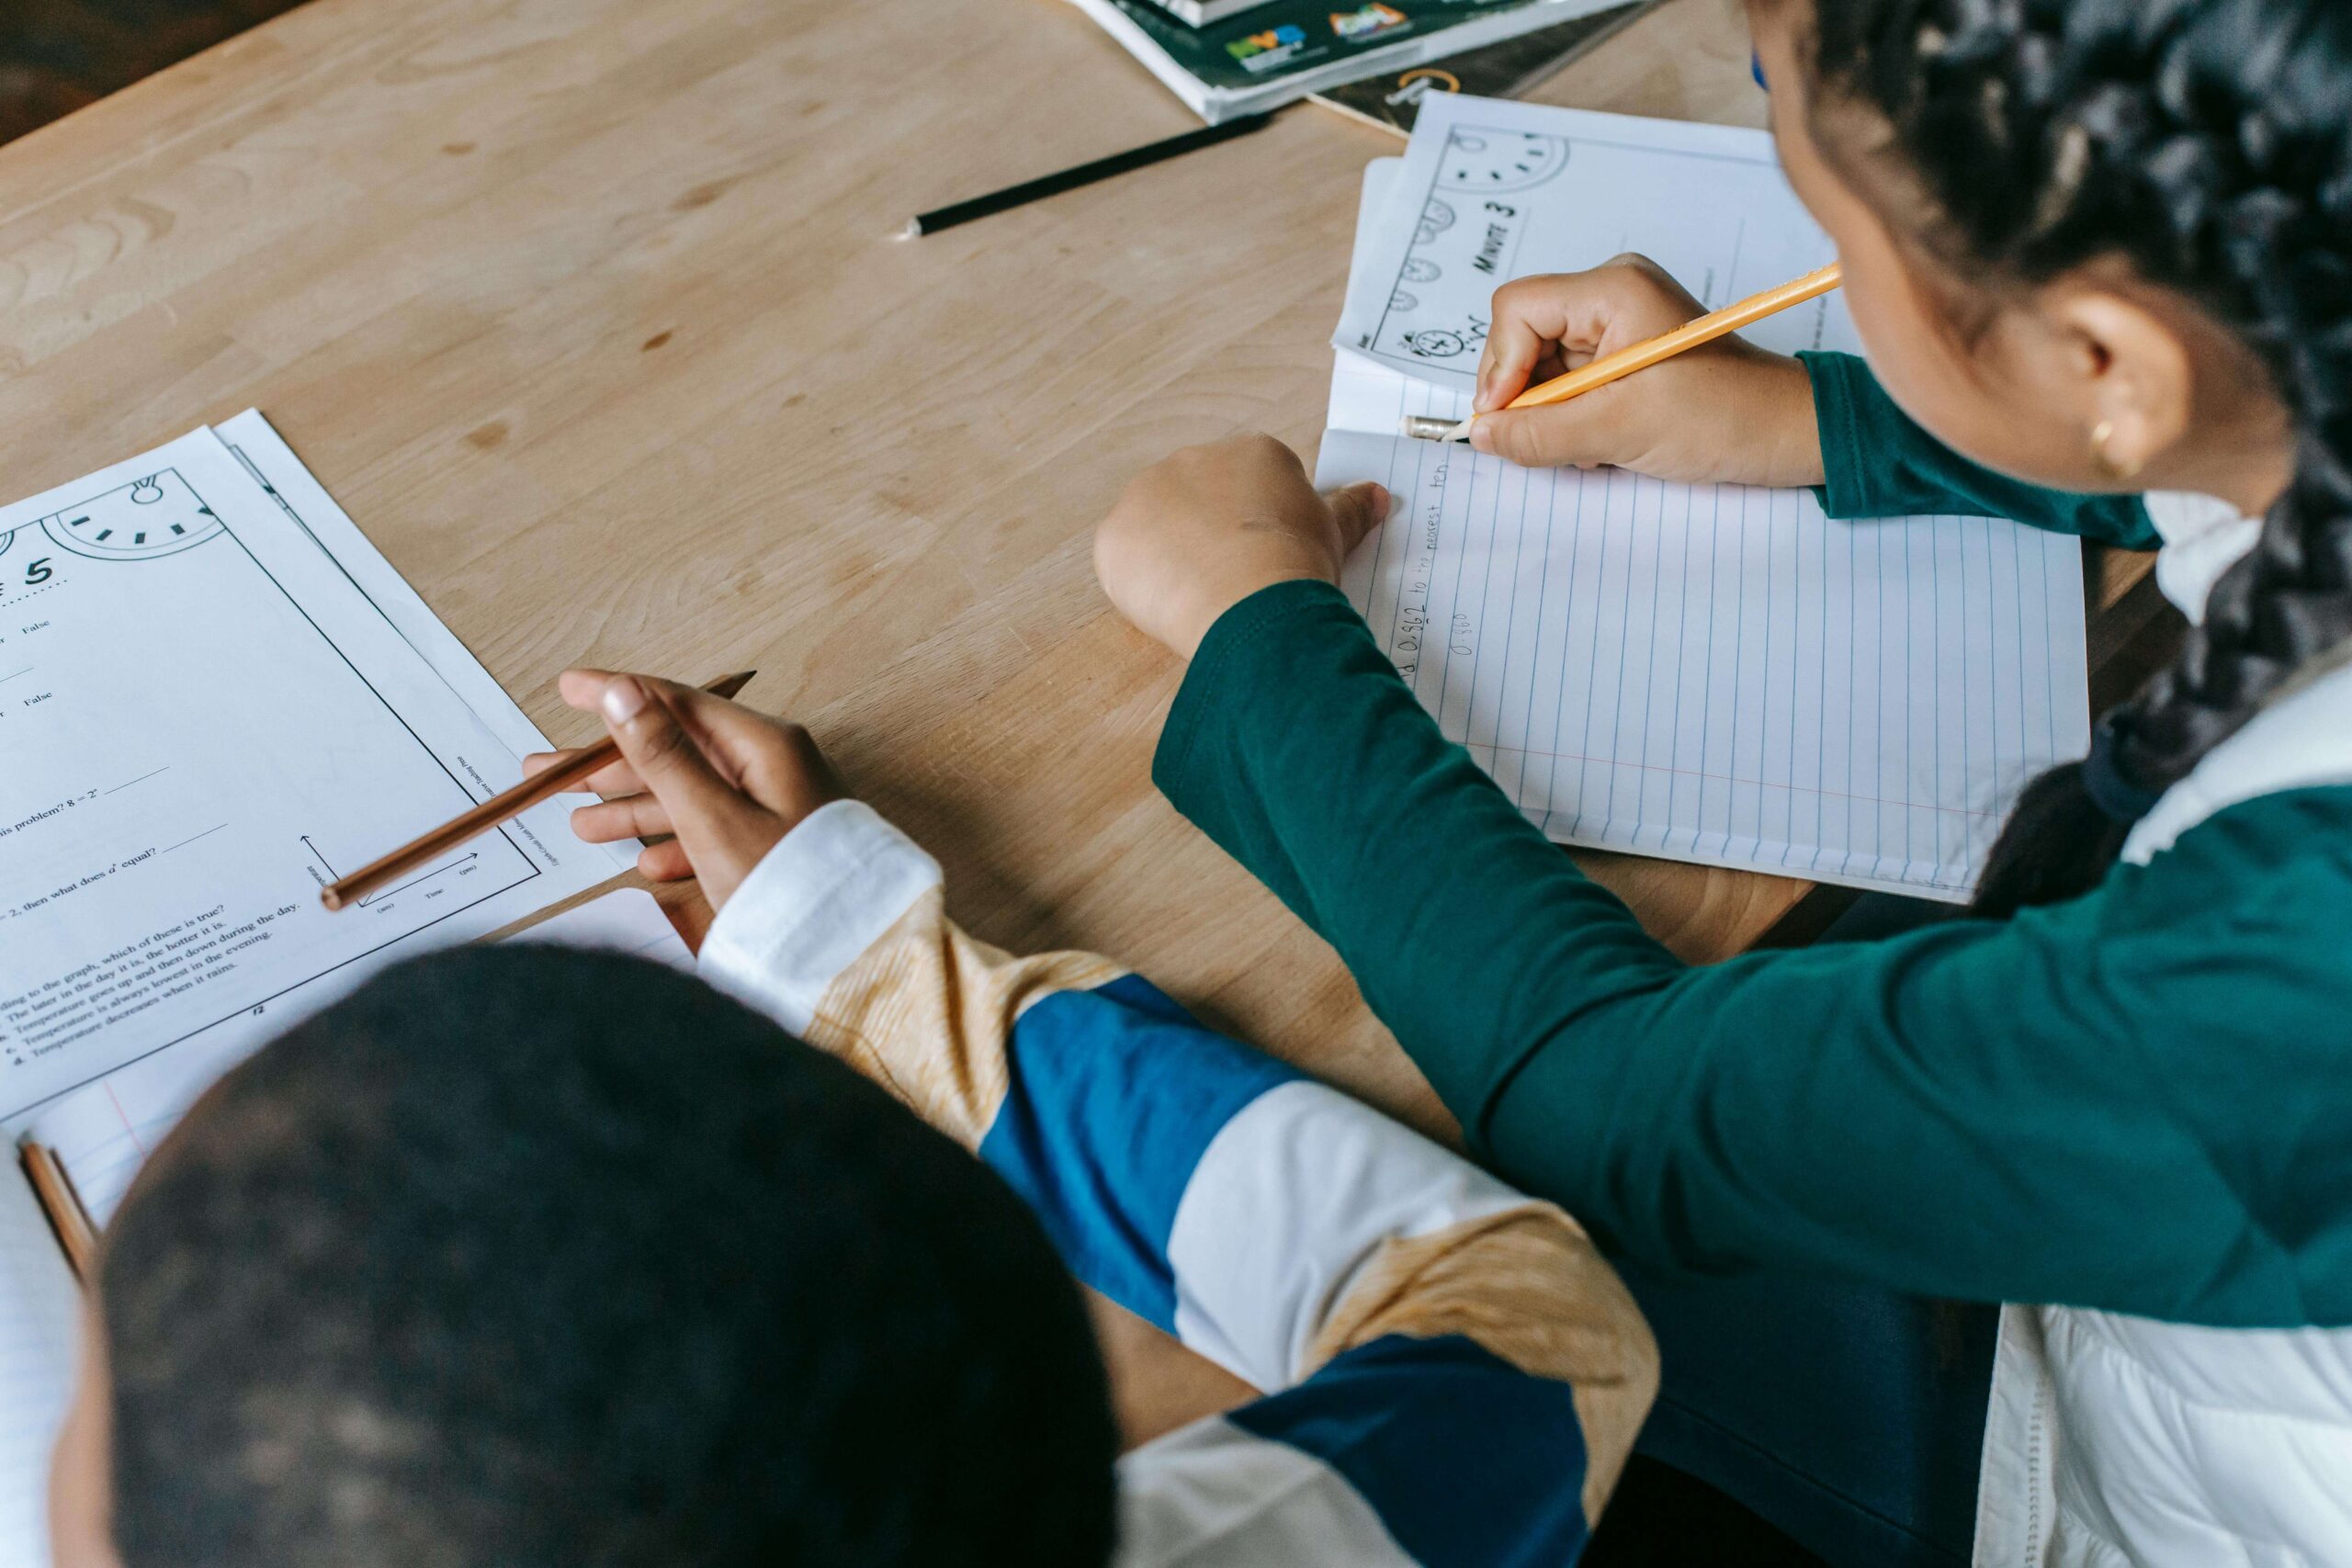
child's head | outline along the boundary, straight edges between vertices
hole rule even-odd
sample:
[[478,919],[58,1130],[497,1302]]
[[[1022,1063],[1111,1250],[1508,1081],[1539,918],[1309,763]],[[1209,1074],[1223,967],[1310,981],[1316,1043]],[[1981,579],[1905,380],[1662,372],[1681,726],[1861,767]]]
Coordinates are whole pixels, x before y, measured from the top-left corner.
[[98,1296],[105,1364],[85,1388],[60,1458],[61,1542],[102,1533],[127,1568],[630,1564],[1102,1564],[1110,1554],[1114,1435],[1102,1369],[1080,1298],[1031,1213],[996,1176],[854,1072],[689,978],[639,962],[512,946],[439,956],[400,967],[271,1045],[210,1092],[149,1165],[106,1236]]
[[2030,792],[1987,873],[1984,902],[1996,908],[2065,897],[2091,885],[2120,849],[2133,811],[2186,773],[2297,673],[2352,635],[2352,9],[2338,0],[1751,0],[1791,178],[1841,245],[1850,302],[1883,381],[1924,425],[1977,460],[2064,489],[2204,491],[2270,517],[2260,547],[2218,586],[2183,658],[2107,724],[2087,790],[2081,769],[2061,769]]

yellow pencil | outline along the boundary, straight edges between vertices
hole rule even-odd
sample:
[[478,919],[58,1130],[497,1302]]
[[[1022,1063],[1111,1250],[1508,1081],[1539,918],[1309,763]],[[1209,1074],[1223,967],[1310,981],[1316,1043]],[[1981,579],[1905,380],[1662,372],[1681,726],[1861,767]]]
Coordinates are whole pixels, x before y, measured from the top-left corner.
[[[1815,272],[1690,321],[1670,333],[1630,347],[1527,389],[1506,406],[1510,411],[1562,403],[1736,332],[1793,307],[1826,295],[1842,284],[1842,265],[1833,264]],[[1407,434],[1449,441],[1466,440],[1478,414],[1469,420],[1440,430],[1434,421],[1408,421]]]

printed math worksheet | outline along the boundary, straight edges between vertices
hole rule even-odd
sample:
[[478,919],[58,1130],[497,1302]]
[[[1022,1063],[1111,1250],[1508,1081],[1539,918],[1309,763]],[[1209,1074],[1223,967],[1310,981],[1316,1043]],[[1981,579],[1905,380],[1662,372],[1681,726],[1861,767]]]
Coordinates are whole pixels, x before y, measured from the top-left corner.
[[[614,875],[612,858],[572,839],[565,818],[579,795],[550,802],[340,915],[320,906],[319,887],[520,779],[519,734],[500,735],[417,645],[413,604],[403,625],[360,585],[283,498],[307,472],[266,489],[255,457],[206,430],[0,513],[0,1120],[6,1120],[138,1058],[209,1032],[269,1034],[402,953],[481,935]],[[266,451],[292,457],[254,415]]]

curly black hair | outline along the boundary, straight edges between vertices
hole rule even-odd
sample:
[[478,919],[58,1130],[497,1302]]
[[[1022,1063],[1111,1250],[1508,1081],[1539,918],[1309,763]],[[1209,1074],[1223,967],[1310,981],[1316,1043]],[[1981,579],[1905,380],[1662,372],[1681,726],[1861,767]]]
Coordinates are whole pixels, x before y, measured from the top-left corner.
[[1033,1213],[994,1173],[856,1073],[690,977],[619,957],[512,946],[429,957],[390,971],[262,1051],[203,1100],[143,1172],[105,1238],[99,1290],[112,1381],[113,1534],[128,1568],[842,1568],[1021,1563],[1099,1568],[1111,1554],[1115,1434],[1102,1367],[1080,1296]]
[[2100,764],[2122,782],[2095,803],[2079,764],[2056,768],[2031,785],[1991,855],[1977,906],[1991,916],[2075,897],[2097,885],[2129,835],[2115,798],[2151,801],[2352,636],[2352,6],[2340,0],[1814,0],[1813,69],[1821,92],[1879,114],[1934,211],[1923,237],[1962,270],[2032,284],[2106,258],[2124,261],[2141,279],[2187,297],[2257,355],[2297,423],[2296,479],[2267,516],[2257,547],[2220,581],[2177,661],[2103,720]]

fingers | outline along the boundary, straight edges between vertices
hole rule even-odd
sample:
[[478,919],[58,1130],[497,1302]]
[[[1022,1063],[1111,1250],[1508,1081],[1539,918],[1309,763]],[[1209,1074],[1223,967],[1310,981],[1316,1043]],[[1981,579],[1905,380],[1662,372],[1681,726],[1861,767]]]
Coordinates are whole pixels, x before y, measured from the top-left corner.
[[[584,791],[610,795],[639,793],[645,787],[626,761],[620,761],[592,773],[575,787]],[[585,748],[572,748],[552,752],[535,753],[526,757],[523,762],[524,775],[526,779],[579,757]]]
[[1471,429],[1471,444],[1477,451],[1498,456],[1525,467],[1598,466],[1621,462],[1627,455],[1622,419],[1626,399],[1610,395],[1620,389],[1605,387],[1565,403],[1524,410],[1490,412],[1480,417]]
[[1363,481],[1334,491],[1327,497],[1340,532],[1342,556],[1353,549],[1374,528],[1386,519],[1395,504],[1390,492],[1377,482]]
[[1481,363],[1475,409],[1481,414],[1500,409],[1532,384],[1548,356],[1569,367],[1668,332],[1703,312],[1703,308],[1654,261],[1629,254],[1588,273],[1532,276],[1504,286],[1495,294],[1487,350]]
[[1474,408],[1482,413],[1502,407],[1526,389],[1545,358],[1593,351],[1609,318],[1605,288],[1593,282],[1593,274],[1539,276],[1504,285],[1493,297],[1493,319],[1480,366]]
[[575,809],[571,818],[574,833],[584,841],[594,843],[616,842],[622,840],[668,836],[675,831],[669,814],[657,796],[640,793]]
[[681,714],[687,697],[700,695],[669,682],[620,674],[605,681],[599,701],[600,711],[630,768],[657,798],[676,831],[690,838],[699,831],[720,832],[753,807],[715,767]]
[[682,843],[675,839],[644,848],[638,857],[638,870],[649,879],[659,882],[681,881],[695,877],[695,871]]

